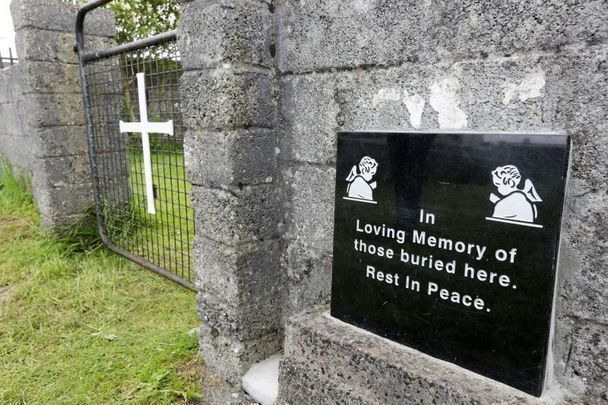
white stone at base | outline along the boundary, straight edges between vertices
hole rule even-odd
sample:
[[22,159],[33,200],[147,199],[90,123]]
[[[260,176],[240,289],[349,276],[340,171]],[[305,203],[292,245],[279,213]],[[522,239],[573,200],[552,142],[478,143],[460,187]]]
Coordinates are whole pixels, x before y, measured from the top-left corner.
[[242,387],[253,399],[262,405],[273,405],[278,395],[278,377],[279,363],[281,356],[275,355],[256,364],[251,367],[242,379]]

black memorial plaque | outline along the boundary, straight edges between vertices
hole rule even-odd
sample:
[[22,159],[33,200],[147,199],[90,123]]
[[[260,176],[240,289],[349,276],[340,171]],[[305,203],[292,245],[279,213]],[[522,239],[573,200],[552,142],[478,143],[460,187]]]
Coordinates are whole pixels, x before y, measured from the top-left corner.
[[362,132],[338,134],[338,143],[331,315],[347,322],[538,396],[542,391],[551,319],[560,226],[569,151],[569,139],[566,135],[544,134],[506,134]]

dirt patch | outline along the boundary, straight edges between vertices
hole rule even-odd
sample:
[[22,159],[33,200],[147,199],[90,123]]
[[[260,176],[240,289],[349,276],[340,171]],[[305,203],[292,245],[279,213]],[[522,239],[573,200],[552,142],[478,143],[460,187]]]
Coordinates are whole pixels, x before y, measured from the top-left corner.
[[252,405],[257,403],[252,401],[252,399],[238,387],[234,387],[228,384],[220,377],[204,366],[199,365],[197,366],[202,367],[202,386],[204,397],[200,404],[207,405]]
[[10,297],[10,293],[11,291],[9,286],[0,286],[0,302],[5,301],[7,301]]
[[191,382],[196,382],[201,383],[201,371],[202,365],[199,356],[197,355],[188,363],[184,365],[177,366],[177,373],[184,379]]

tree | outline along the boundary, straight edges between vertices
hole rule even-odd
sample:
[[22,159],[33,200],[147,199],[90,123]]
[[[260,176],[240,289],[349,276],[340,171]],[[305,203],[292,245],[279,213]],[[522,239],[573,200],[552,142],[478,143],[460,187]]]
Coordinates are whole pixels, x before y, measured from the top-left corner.
[[[179,15],[179,0],[113,0],[105,6],[114,12],[116,20],[116,24],[117,34],[116,39],[119,44],[127,43],[137,39],[141,39],[175,29]],[[83,4],[89,0],[63,0],[70,3]]]
[[116,0],[109,3],[107,7],[115,13],[116,20],[117,34],[116,38],[118,43],[127,43],[137,39],[141,39],[175,29],[179,14],[179,7],[178,0]]

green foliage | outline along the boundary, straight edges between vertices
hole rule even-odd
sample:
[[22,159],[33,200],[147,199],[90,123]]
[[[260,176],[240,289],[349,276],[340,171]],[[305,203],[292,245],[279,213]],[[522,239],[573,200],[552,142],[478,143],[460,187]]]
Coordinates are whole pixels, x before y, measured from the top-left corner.
[[8,162],[4,157],[0,156],[0,205],[6,207],[8,211],[14,213],[15,216],[28,216],[32,219],[37,217],[35,210],[33,212],[33,204],[29,179],[24,176],[14,174]]
[[66,246],[66,251],[76,254],[90,252],[102,247],[102,242],[98,232],[97,219],[94,206],[91,206],[79,220],[67,226],[61,227],[54,229],[56,239]]
[[129,242],[137,231],[143,228],[149,228],[155,226],[150,220],[140,213],[133,201],[129,202],[123,207],[119,209],[113,207],[102,198],[101,205],[102,216],[105,226],[105,234],[112,243],[120,246],[124,242]]
[[108,8],[114,11],[116,17],[117,31],[117,39],[119,43],[125,43],[155,35],[170,30],[175,29],[177,21],[179,17],[179,5],[178,0],[115,0],[108,4]]
[[[117,38],[118,44],[127,43],[137,39],[141,39],[167,31],[175,29],[179,15],[179,0],[114,0],[105,6],[114,12],[116,18]],[[89,0],[62,0],[70,3],[85,4]]]
[[84,220],[70,229],[66,228],[60,238],[39,225],[38,216],[24,180],[16,179],[6,167],[0,165],[0,404],[103,403],[163,403],[182,402],[199,397],[201,365],[197,359],[197,336],[188,332],[198,325],[195,309],[195,296],[189,291],[103,249],[91,238],[93,219]]

